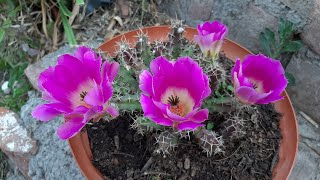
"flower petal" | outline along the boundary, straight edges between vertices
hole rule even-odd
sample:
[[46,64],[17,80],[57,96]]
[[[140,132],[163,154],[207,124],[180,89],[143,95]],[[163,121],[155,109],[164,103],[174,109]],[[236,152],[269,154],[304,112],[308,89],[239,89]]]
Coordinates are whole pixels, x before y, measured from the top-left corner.
[[103,105],[104,101],[104,98],[103,93],[100,86],[96,85],[95,86],[90,92],[88,92],[84,98],[84,101],[88,104],[93,105],[91,106]]
[[102,73],[101,71],[103,79],[107,79],[111,82],[113,81],[118,73],[120,67],[119,63],[116,62],[110,63],[108,59],[103,63],[102,68]]
[[188,122],[185,122],[178,124],[178,130],[182,131],[183,130],[193,130],[201,126],[205,126],[202,124],[197,123],[190,121],[186,121]]
[[83,113],[84,114],[90,109],[86,107],[82,105],[77,107],[74,109],[75,110],[69,113],[66,113],[64,116],[65,119],[71,119],[75,117],[83,117]]
[[273,92],[263,93],[258,93],[254,88],[246,87],[248,86],[243,86],[239,88],[236,91],[237,96],[241,102],[242,101],[244,103],[253,104],[257,103],[260,100],[262,100],[271,94]]
[[[284,76],[284,70],[280,62],[281,61],[271,59],[261,54],[258,55],[249,55],[245,57],[245,59],[242,64],[242,69],[244,76],[245,76],[253,81],[262,82],[262,84],[264,92],[268,92],[272,90],[274,90],[279,86],[284,87],[288,84]],[[282,78],[280,82],[278,78]]]
[[150,117],[151,120],[160,125],[167,126],[172,126],[173,125],[173,121],[170,120],[166,118],[158,117],[154,117],[151,119]]
[[165,117],[161,110],[154,104],[151,98],[147,96],[142,94],[140,98],[140,102],[145,116],[149,118],[158,124],[164,125],[167,126],[171,126],[173,122]]
[[204,85],[205,88],[201,97],[201,99],[205,99],[206,98],[211,94],[211,90],[208,77],[205,73],[204,75],[203,73]]
[[142,92],[147,95],[152,96],[153,96],[154,92],[153,94],[152,76],[150,72],[146,70],[144,70],[139,76],[139,87]]
[[241,66],[241,62],[240,59],[237,59],[234,66],[231,71],[231,76],[233,80],[234,78],[234,73],[237,72],[235,73],[239,74]]
[[78,83],[79,84],[88,80],[90,76],[89,75],[90,71],[89,73],[86,69],[86,65],[81,61],[75,57],[68,54],[64,54],[58,58],[58,62],[57,65],[61,65],[66,67],[70,69],[74,75],[74,81]]
[[241,86],[244,86],[253,87],[253,85],[250,81],[248,77],[247,79],[246,75],[245,77],[242,71],[242,67],[240,59],[237,59],[236,63],[233,69],[232,70],[231,74],[232,76],[232,80],[234,81],[235,89],[236,89]]
[[39,77],[38,78],[38,86],[39,90],[43,91],[46,89],[44,89],[42,84],[48,80],[48,78],[52,76],[53,74],[54,76],[54,68],[50,66],[47,69],[40,73]]
[[182,117],[176,114],[171,112],[169,108],[170,107],[167,107],[166,112],[166,113],[170,119],[172,119],[174,121],[183,121],[187,119],[184,117]]
[[[162,86],[158,86],[159,89],[156,91],[160,91],[162,94],[162,89],[164,89],[168,87],[175,87],[187,89],[189,93],[193,99],[196,106],[198,106],[202,99],[203,93],[207,90],[206,94],[211,93],[211,92],[208,82],[205,82],[209,79],[208,78],[204,78],[204,74],[201,67],[192,59],[189,57],[181,57],[175,62],[174,67],[171,73],[166,76],[165,84],[166,86]],[[155,79],[154,77],[154,84],[157,80],[156,77]],[[154,87],[155,89],[158,87]],[[207,85],[206,87],[204,86]]]
[[197,113],[193,115],[190,119],[192,119],[192,121],[197,123],[201,123],[208,119],[209,113],[208,109],[201,109],[200,111],[196,112]]
[[173,64],[168,61],[165,57],[161,56],[155,59],[150,63],[150,67],[151,71],[154,76],[163,76],[169,74],[173,69]]
[[74,54],[75,57],[81,61],[84,61],[84,56],[86,52],[92,51],[91,49],[85,46],[81,46],[77,48]]
[[67,113],[72,112],[71,106],[69,106],[65,104],[58,102],[59,103],[55,103],[43,104],[46,105],[48,107],[49,107],[58,111],[62,113]]
[[113,117],[115,118],[115,117],[119,116],[119,113],[117,109],[113,106],[109,105],[107,108],[107,112]]
[[85,67],[88,72],[89,77],[93,79],[94,79],[97,84],[100,84],[101,80],[100,68],[101,66],[102,61],[101,57],[96,58],[96,55],[94,51],[90,50],[85,53],[83,57],[83,64],[87,67]]
[[41,121],[42,121],[46,122],[51,120],[57,116],[61,114],[61,112],[53,108],[48,106],[45,104],[41,105],[40,105],[35,108],[32,112],[32,116],[37,119]]
[[[174,68],[174,72],[176,72],[172,75],[175,75],[176,81],[184,81],[182,85],[181,83],[182,88],[184,86],[186,87],[193,98],[196,105],[201,99],[202,94],[203,96],[203,92],[209,88],[209,86],[205,87],[205,84],[209,85],[208,84],[205,80],[204,78],[204,74],[201,67],[192,59],[189,57],[180,57],[175,64]],[[192,72],[190,73],[185,73],[187,72]],[[205,79],[208,80],[208,78]]]
[[92,107],[84,114],[83,123],[87,123],[88,122],[92,119],[94,119],[94,118],[99,116],[103,110],[103,107],[101,106],[94,106]]
[[65,89],[66,89],[69,91],[73,91],[78,87],[79,83],[76,83],[75,78],[76,78],[72,71],[67,67],[60,65],[56,65],[54,70],[54,74],[50,77],[50,81],[52,82],[56,82],[56,85],[59,86],[59,84]]
[[112,96],[113,92],[113,88],[111,82],[107,80],[105,81],[103,81],[101,85],[103,96],[103,102],[107,102]]
[[199,46],[201,50],[206,56],[210,55],[211,57],[216,58],[219,52],[223,42],[224,37],[227,35],[228,31],[227,27],[219,21],[215,21],[211,23],[210,22],[206,22],[197,26],[199,27],[197,27],[198,34],[194,36],[194,40]]
[[281,64],[278,60],[274,60],[263,55],[259,54],[260,55],[250,55],[246,56],[242,64],[241,64],[240,60],[237,60],[236,64],[232,71],[232,75],[234,86],[235,91],[238,97],[242,102],[252,104],[256,103],[259,104],[265,104],[276,101],[283,98],[280,95],[287,85],[288,82],[284,74],[284,70]]
[[265,98],[257,101],[257,104],[267,104],[278,101],[278,100],[282,100],[284,97],[280,95],[274,95],[276,96],[269,95],[271,96],[268,96]]
[[66,122],[58,127],[57,131],[57,135],[58,135],[60,139],[65,140],[70,138],[74,136],[79,132],[81,131],[81,129],[87,124],[82,122],[83,121],[83,117],[75,117],[77,118],[70,119]]

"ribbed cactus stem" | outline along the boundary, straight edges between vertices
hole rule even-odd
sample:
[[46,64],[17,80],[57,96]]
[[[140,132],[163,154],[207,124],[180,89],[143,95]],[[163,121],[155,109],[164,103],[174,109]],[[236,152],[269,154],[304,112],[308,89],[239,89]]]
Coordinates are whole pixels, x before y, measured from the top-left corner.
[[174,150],[175,147],[177,147],[178,141],[179,139],[177,134],[172,132],[172,130],[166,130],[159,134],[157,138],[156,136],[156,142],[158,145],[158,147],[156,151],[158,153],[162,153],[163,155],[168,154],[170,154],[170,151]]
[[218,135],[216,132],[209,130],[206,129],[202,127],[200,127],[195,131],[194,135],[197,140],[197,142],[204,151],[205,152],[207,153],[207,156],[210,156],[215,154],[224,152],[223,149],[223,141],[222,136]]

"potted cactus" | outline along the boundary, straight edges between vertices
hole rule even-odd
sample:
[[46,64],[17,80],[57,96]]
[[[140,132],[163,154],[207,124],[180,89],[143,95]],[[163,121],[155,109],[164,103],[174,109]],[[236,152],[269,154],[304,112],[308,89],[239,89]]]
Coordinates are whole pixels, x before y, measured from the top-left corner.
[[284,90],[287,84],[282,66],[279,61],[271,59],[261,54],[255,55],[233,42],[225,38],[228,32],[227,27],[218,21],[202,23],[197,29],[185,27],[178,21],[173,21],[171,26],[152,27],[129,32],[114,38],[102,45],[99,49],[107,56],[106,60],[89,48],[80,46],[73,55],[61,55],[55,67],[50,67],[39,76],[39,85],[44,97],[49,103],[37,107],[33,113],[34,117],[43,121],[47,121],[60,114],[64,115],[65,123],[58,128],[57,133],[61,139],[68,139],[72,152],[84,175],[89,179],[148,179],[152,178],[177,179],[228,179],[232,178],[249,179],[284,179],[288,177],[293,166],[297,150],[297,130],[295,116],[289,98]]

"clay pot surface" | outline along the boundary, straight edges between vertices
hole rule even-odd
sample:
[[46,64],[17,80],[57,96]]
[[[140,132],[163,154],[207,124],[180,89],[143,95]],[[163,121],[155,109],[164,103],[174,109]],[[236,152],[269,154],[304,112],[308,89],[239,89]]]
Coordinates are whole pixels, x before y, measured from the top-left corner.
[[[285,98],[275,103],[276,110],[283,115],[280,122],[280,127],[282,136],[282,140],[280,141],[279,158],[277,165],[273,168],[273,180],[283,180],[288,178],[293,168],[298,150],[298,134],[297,123],[293,107],[288,94],[284,91],[282,94]],[[82,132],[68,140],[72,153],[82,172],[87,179],[97,180],[104,179],[100,173],[91,162],[92,156],[89,144],[88,137],[86,132]],[[125,39],[129,43],[131,47],[134,47],[137,41],[136,35],[141,30],[134,30],[115,37],[104,43],[99,47],[106,55],[115,56],[118,48],[117,44],[121,39]],[[242,59],[247,55],[252,53],[245,48],[234,42],[226,38],[221,49],[226,55],[230,59],[234,61],[238,58]],[[142,31],[149,36],[149,41],[152,42],[156,40],[160,40],[164,41],[168,40],[169,26],[157,26],[153,27],[143,28]],[[185,27],[184,37],[191,41],[192,41],[195,34],[197,34],[197,30],[193,28]]]

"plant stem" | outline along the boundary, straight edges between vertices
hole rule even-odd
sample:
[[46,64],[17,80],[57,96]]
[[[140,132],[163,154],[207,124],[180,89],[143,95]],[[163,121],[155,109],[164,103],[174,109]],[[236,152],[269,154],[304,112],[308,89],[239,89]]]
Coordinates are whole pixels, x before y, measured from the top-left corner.
[[132,101],[118,101],[116,102],[117,106],[120,110],[128,110],[130,111],[139,110],[143,109],[141,107],[141,105],[139,101],[130,100]]

